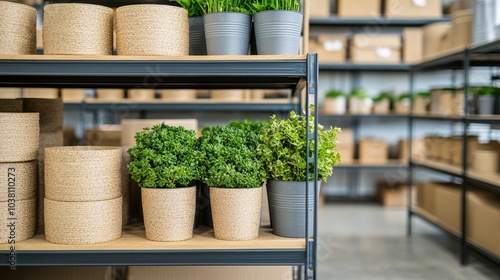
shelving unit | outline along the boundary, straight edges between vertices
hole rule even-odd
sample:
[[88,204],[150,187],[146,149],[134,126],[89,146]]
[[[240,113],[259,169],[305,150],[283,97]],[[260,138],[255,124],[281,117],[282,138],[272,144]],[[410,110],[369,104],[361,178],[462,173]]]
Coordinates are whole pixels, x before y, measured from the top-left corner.
[[[467,164],[468,151],[467,138],[469,134],[469,126],[476,123],[481,124],[500,124],[500,116],[487,116],[467,114],[463,116],[411,115],[409,119],[409,131],[410,139],[414,138],[413,133],[414,122],[425,120],[430,121],[462,123],[462,166],[451,166],[443,163],[426,160],[411,159],[411,143],[409,149],[410,153],[408,185],[411,190],[413,183],[413,169],[422,168],[457,178],[462,182],[461,207],[461,233],[451,232],[453,236],[458,237],[461,243],[461,264],[467,264],[469,248],[497,264],[500,264],[500,258],[491,254],[468,240],[467,231],[467,195],[470,185],[492,191],[500,194],[500,177],[480,175],[470,170]],[[416,73],[424,71],[447,70],[463,70],[464,90],[464,111],[469,112],[468,108],[469,88],[470,83],[469,79],[471,67],[485,67],[498,66],[500,62],[500,40],[482,45],[475,46],[462,50],[452,52],[430,59],[412,67],[410,74],[410,83],[413,88]],[[446,228],[429,214],[409,204],[408,209],[408,236],[412,231],[412,217],[417,216],[450,234],[450,230]],[[407,193],[411,202],[412,190]]]
[[[70,56],[14,56],[0,55],[0,87],[25,87],[92,88],[101,87],[118,88],[140,87],[147,88],[201,88],[205,89],[236,88],[264,88],[291,89],[296,95],[306,88],[306,104],[317,103],[317,90],[318,72],[317,55],[289,56],[232,56],[182,57]],[[305,266],[303,279],[316,279],[316,266],[317,230],[315,225],[312,230],[307,228],[306,239],[281,238],[270,233],[270,229],[263,229],[258,239],[245,242],[229,242],[216,240],[209,229],[197,229],[193,240],[177,243],[162,243],[146,241],[142,229],[125,229],[122,236],[119,240],[107,243],[87,246],[62,246],[45,242],[42,235],[26,241],[16,243],[17,266],[64,265],[270,265]],[[306,222],[313,220],[316,226],[318,200],[314,199],[314,211],[307,211]],[[0,265],[6,267],[10,244],[1,244],[0,253],[6,257]],[[307,136],[316,150],[317,130]],[[314,184],[306,183],[310,193],[319,191],[316,179]],[[317,150],[307,161],[317,166]],[[317,107],[314,112],[317,128]],[[306,109],[306,118],[311,113]],[[317,168],[313,174],[317,177]]]
[[451,21],[449,17],[426,19],[425,18],[419,19],[390,18],[386,17],[370,18],[355,18],[331,16],[326,18],[311,18],[309,22],[311,26],[340,26],[349,27],[370,26],[393,27],[417,27],[422,26],[428,24],[439,22],[446,22]]

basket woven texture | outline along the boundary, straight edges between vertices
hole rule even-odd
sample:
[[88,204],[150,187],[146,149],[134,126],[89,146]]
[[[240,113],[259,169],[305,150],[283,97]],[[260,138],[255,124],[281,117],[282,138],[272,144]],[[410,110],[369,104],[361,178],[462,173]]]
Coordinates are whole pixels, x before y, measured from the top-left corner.
[[102,201],[121,197],[122,192],[121,179],[122,152],[120,147],[102,147],[96,146],[76,147],[54,147],[45,149],[45,198],[58,201]]
[[162,90],[160,91],[162,100],[175,101],[181,102],[182,101],[191,101],[196,100],[197,96],[197,92],[198,91],[194,90],[184,89],[186,90]]
[[22,100],[18,99],[0,99],[0,112],[23,112],[23,104]]
[[146,234],[146,238],[153,241],[180,241],[192,238],[196,204],[196,186],[186,188],[167,189],[161,188],[141,188],[144,219]]
[[116,10],[117,30],[117,35],[116,39],[118,55],[154,55],[181,56],[189,54],[189,27],[187,10],[182,8],[165,5],[130,5],[121,7]]
[[46,240],[53,243],[71,245],[77,245],[92,244],[112,241],[120,238],[122,229],[122,216],[121,212],[122,206],[122,196],[114,199],[102,201],[80,202],[74,202],[54,201],[45,197],[45,232]]
[[154,90],[146,89],[132,89],[128,91],[128,99],[134,101],[154,101],[155,97],[155,92]]
[[124,226],[129,223],[130,211],[130,183],[131,179],[129,175],[127,166],[131,161],[130,155],[127,152],[128,148],[122,148],[122,159],[121,176],[122,196],[123,200],[122,207],[122,222]]
[[62,99],[51,99],[23,98],[23,112],[36,112],[40,114],[40,132],[54,132],[63,129],[63,104]]
[[21,55],[36,54],[36,28],[37,14],[36,9],[27,5],[3,1],[0,1],[0,54]]
[[0,202],[0,209],[3,209],[0,212],[0,220],[4,221],[0,229],[0,244],[8,243],[9,238],[10,234],[10,230],[7,226],[9,223],[9,218],[15,218],[15,239],[16,243],[25,240],[32,238],[35,234],[36,224],[36,197],[22,200],[16,200],[14,215],[10,215],[10,211],[7,211],[8,207],[8,202]]
[[[9,190],[7,186],[12,186],[11,190],[14,190],[16,200],[21,200],[33,198],[36,196],[37,170],[37,161],[29,161],[27,162],[5,163],[0,163],[0,173],[1,171],[0,182],[0,202],[4,202],[8,201]],[[2,209],[2,211],[6,211],[6,208]],[[9,173],[13,175],[8,176]]]
[[113,47],[113,9],[99,5],[85,4],[51,4],[45,6],[44,11],[43,43],[44,49],[44,54],[53,55],[112,55]]
[[0,130],[2,135],[0,138],[0,162],[19,162],[35,160],[38,156],[39,138],[39,113],[0,113]]
[[98,100],[103,101],[119,101],[123,99],[124,95],[124,90],[122,89],[98,89],[96,90],[97,98]]

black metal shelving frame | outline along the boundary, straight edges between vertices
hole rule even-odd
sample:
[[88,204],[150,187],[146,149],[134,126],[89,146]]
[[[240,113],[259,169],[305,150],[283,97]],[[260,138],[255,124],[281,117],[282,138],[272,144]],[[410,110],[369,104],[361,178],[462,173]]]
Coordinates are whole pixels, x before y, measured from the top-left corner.
[[[128,88],[132,87],[153,88],[199,88],[208,89],[231,88],[266,88],[291,89],[296,95],[306,88],[306,105],[317,103],[318,59],[316,54],[272,59],[256,57],[226,58],[224,56],[198,59],[193,57],[152,59],[146,57],[134,60],[128,60],[122,57],[111,56],[104,60],[97,57],[81,57],[52,56],[44,58],[40,56],[0,57],[0,87],[72,87],[76,88],[117,87]],[[317,199],[314,199],[313,211],[307,211],[307,221],[314,221],[313,229],[307,229],[304,249],[266,249],[244,250],[229,249],[211,250],[173,250],[157,251],[145,250],[123,251],[24,251],[19,249],[16,253],[18,266],[69,265],[194,265],[274,265],[303,266],[303,279],[316,279],[317,231]],[[314,164],[314,175],[317,179],[317,135],[318,110],[316,106],[313,111],[305,110],[307,118],[312,113],[315,117],[316,126],[306,137],[311,140],[306,142],[314,146],[315,154],[308,155],[307,162]],[[317,180],[307,183],[308,192],[317,193],[318,189]],[[5,261],[0,261],[0,266],[8,265],[8,251],[1,250],[0,254],[5,256]],[[307,208],[310,202],[306,198]],[[22,242],[16,245],[22,248]]]
[[333,26],[340,27],[338,26],[353,27],[371,26],[388,27],[417,27],[422,26],[428,24],[440,22],[446,22],[450,21],[450,17],[432,18],[413,19],[403,18],[393,18],[384,16],[376,18],[353,18],[345,17],[331,16],[324,18],[315,18],[317,17],[310,18],[309,22],[311,26]]
[[[416,216],[426,221],[458,238],[461,244],[460,260],[463,265],[467,264],[469,250],[473,250],[494,263],[500,266],[500,258],[473,244],[467,238],[467,221],[466,217],[467,209],[467,195],[468,191],[471,186],[477,187],[500,193],[500,181],[496,184],[469,175],[467,166],[468,146],[467,144],[470,124],[476,123],[483,124],[500,124],[500,116],[495,116],[488,117],[466,114],[463,116],[432,116],[410,115],[408,129],[409,138],[413,139],[414,122],[423,120],[461,123],[463,127],[462,130],[462,166],[456,171],[413,160],[411,151],[412,149],[411,140],[409,146],[408,185],[409,191],[408,193],[409,201],[412,201],[412,189],[414,181],[413,174],[413,169],[418,168],[422,168],[451,176],[457,178],[461,181],[461,234],[452,233],[441,225],[414,210],[411,204],[408,205],[408,212],[407,233],[410,237],[412,233],[412,217]],[[413,95],[414,93],[415,76],[418,72],[442,70],[463,70],[464,94],[464,112],[469,112],[468,108],[470,92],[470,72],[472,67],[497,67],[500,63],[500,40],[481,45],[473,46],[422,62],[422,63],[412,66],[410,72],[410,88]]]

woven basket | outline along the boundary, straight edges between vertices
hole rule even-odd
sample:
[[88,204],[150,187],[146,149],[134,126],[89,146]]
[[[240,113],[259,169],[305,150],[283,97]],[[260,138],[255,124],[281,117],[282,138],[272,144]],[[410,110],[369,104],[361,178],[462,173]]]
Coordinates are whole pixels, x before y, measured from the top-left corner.
[[191,90],[185,89],[187,90],[162,90],[160,91],[161,95],[161,99],[165,101],[188,102],[191,101],[196,100],[197,96],[197,91],[195,90]]
[[189,54],[189,33],[188,14],[186,9],[165,5],[130,5],[121,7],[116,10],[117,28],[117,55],[155,55],[180,56]]
[[85,89],[62,89],[61,96],[63,101],[66,102],[82,102],[85,98],[86,93]]
[[236,102],[243,101],[245,98],[245,91],[243,90],[212,90],[211,93],[211,99],[221,101],[238,101]]
[[21,89],[19,88],[0,88],[0,98],[5,99],[13,99],[21,97]]
[[0,99],[0,112],[23,112],[23,105],[22,100],[18,99]]
[[26,98],[49,99],[57,99],[59,94],[58,89],[52,88],[26,88],[23,93],[23,97]]
[[124,90],[122,89],[97,89],[96,94],[97,92],[97,99],[101,101],[121,101],[124,97]]
[[60,244],[73,245],[93,244],[112,241],[121,238],[122,222],[122,198],[119,197],[114,199],[102,201],[82,202],[68,202],[54,201],[45,197],[45,235],[48,242]]
[[22,55],[35,54],[36,50],[36,28],[37,14],[36,9],[27,5],[8,2],[4,1],[0,1],[0,54]]
[[128,224],[130,217],[130,195],[131,197],[130,188],[131,179],[127,167],[131,160],[130,156],[127,152],[128,148],[122,148],[122,166],[121,170],[122,192],[122,222],[124,226]]
[[121,125],[106,125],[98,127],[86,129],[85,133],[86,141],[87,145],[94,146],[120,146],[121,132]]
[[14,216],[9,215],[8,209],[9,203],[7,202],[0,202],[0,209],[3,209],[0,212],[0,220],[3,221],[2,225],[0,228],[0,244],[8,243],[11,232],[10,228],[6,226],[11,222],[10,218],[14,218],[17,220],[11,220],[15,222],[15,243],[32,238],[35,234],[36,222],[36,199],[34,196],[33,198],[21,200],[16,200],[15,207]]
[[45,198],[60,201],[102,201],[121,197],[121,175],[122,153],[119,147],[76,147],[54,147],[45,149]]
[[113,47],[113,9],[99,5],[83,4],[51,4],[45,6],[44,11],[43,43],[44,49],[44,54],[53,55],[112,55]]
[[[6,163],[0,163],[0,171],[2,175],[0,178],[0,199],[1,202],[5,202],[9,199],[8,194],[8,186],[12,187],[11,189],[15,194],[15,200],[21,200],[33,198],[36,196],[37,168],[37,161],[30,161],[28,162]],[[13,174],[10,176],[7,174]]]
[[40,133],[49,132],[62,131],[63,127],[63,103],[61,99],[38,99],[25,98],[23,101],[23,112],[35,112],[40,114]]
[[240,189],[234,188],[218,188],[210,187],[210,199],[214,228],[215,238],[223,240],[236,241],[256,239],[258,237],[260,224],[262,200],[262,187],[256,188],[244,188]]
[[154,90],[144,89],[132,89],[128,91],[128,99],[132,101],[153,101],[155,98],[155,92]]
[[158,188],[141,188],[144,219],[146,234],[146,238],[153,241],[180,241],[192,238],[196,204],[196,186],[186,188],[176,188],[172,189]]
[[0,142],[0,162],[18,162],[35,160],[38,156],[39,138],[39,113],[0,113],[0,129],[1,133]]

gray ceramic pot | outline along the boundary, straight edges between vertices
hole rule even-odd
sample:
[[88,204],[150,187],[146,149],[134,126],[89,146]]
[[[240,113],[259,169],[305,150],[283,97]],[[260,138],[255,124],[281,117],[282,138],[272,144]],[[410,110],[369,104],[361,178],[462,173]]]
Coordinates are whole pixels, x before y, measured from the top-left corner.
[[[268,196],[273,233],[280,236],[292,238],[305,238],[306,234],[306,186],[305,188],[306,182],[295,182],[277,181],[269,180],[267,185],[268,191]],[[314,192],[311,192],[309,196],[309,210],[312,214],[314,210]],[[313,222],[311,219],[308,224],[309,229],[313,231]],[[309,186],[313,188],[313,182],[310,182]],[[317,197],[319,193],[319,187],[316,196]],[[318,182],[318,186],[320,186],[320,182]]]
[[206,55],[207,53],[205,35],[204,24],[203,17],[189,17],[189,55]]
[[478,99],[478,113],[481,115],[490,115],[494,113],[495,96],[479,96]]
[[258,55],[296,55],[299,53],[300,45],[300,38],[302,30],[303,14],[298,12],[281,10],[283,11],[267,11],[259,12],[254,15],[254,24],[257,49]]
[[207,50],[207,55],[247,55],[249,51],[250,36],[251,16],[241,13],[221,12],[219,13],[210,13],[203,16],[204,21]]

